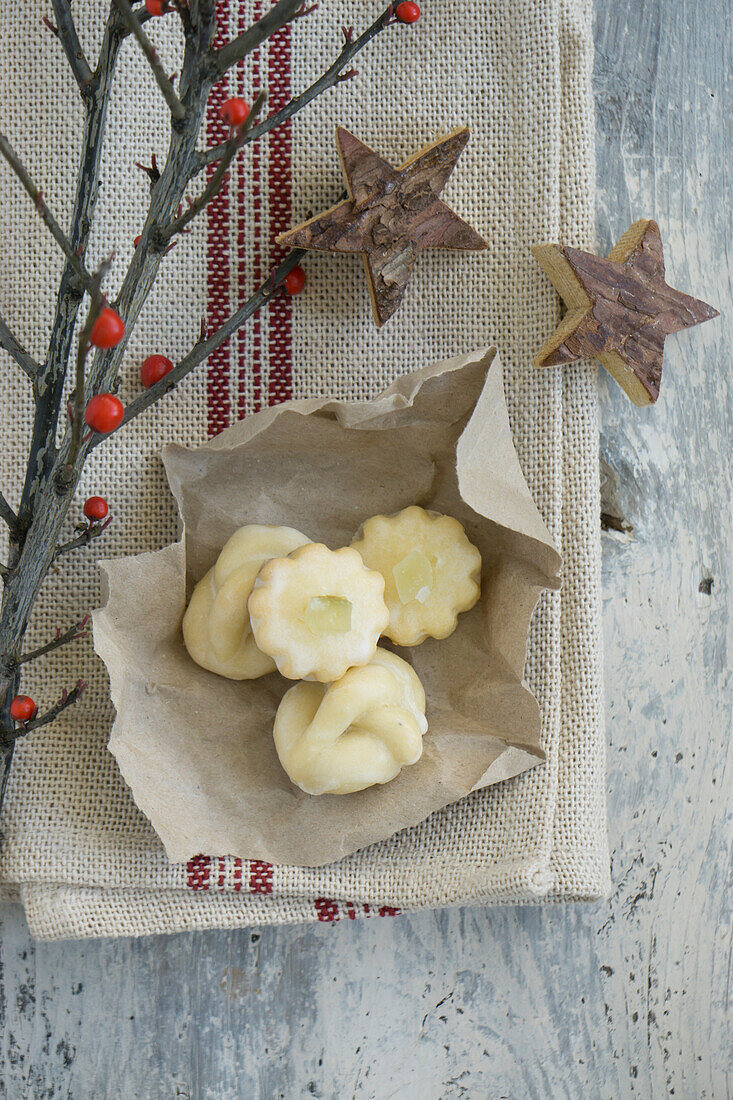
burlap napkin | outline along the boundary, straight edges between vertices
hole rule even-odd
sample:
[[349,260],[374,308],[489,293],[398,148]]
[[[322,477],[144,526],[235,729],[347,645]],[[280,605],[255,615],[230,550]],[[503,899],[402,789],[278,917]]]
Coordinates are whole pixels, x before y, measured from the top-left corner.
[[[266,274],[278,231],[333,201],[342,189],[333,132],[342,123],[396,164],[436,135],[464,122],[472,127],[472,138],[444,197],[492,243],[489,252],[469,257],[440,252],[422,255],[402,309],[382,332],[373,327],[361,265],[350,257],[309,257],[307,291],[295,300],[279,297],[173,396],[97,451],[79,493],[107,495],[115,518],[103,544],[63,559],[40,599],[31,641],[44,640],[100,601],[100,576],[93,559],[159,548],[177,536],[175,511],[157,454],[168,440],[194,444],[263,404],[291,396],[369,397],[405,370],[495,342],[500,350],[516,448],[533,495],[563,555],[563,589],[542,598],[529,638],[527,676],[541,706],[547,764],[438,812],[422,824],[328,867],[308,869],[208,856],[171,866],[152,830],[135,806],[105,745],[112,717],[104,669],[86,640],[39,662],[24,685],[44,705],[82,675],[91,690],[53,729],[34,735],[18,751],[2,825],[5,837],[0,863],[5,893],[23,901],[32,932],[42,938],[135,934],[184,929],[375,915],[428,906],[593,898],[608,889],[601,712],[597,422],[594,372],[584,367],[541,373],[530,366],[531,355],[558,318],[558,301],[529,254],[530,243],[553,238],[588,245],[592,236],[593,155],[591,6],[586,0],[426,1],[419,25],[384,33],[358,61],[359,77],[333,91],[256,150],[250,147],[207,219],[171,253],[128,351],[122,396],[135,389],[138,361],[153,350],[177,357],[193,343],[203,314],[218,320]],[[2,12],[0,66],[3,125],[62,220],[69,216],[82,110],[56,41],[22,7]],[[133,163],[165,154],[164,113],[155,87],[133,43],[126,44],[118,77],[94,248],[97,257],[116,249],[113,283],[128,260],[144,215],[147,183]],[[0,173],[3,248],[0,305],[32,352],[43,355],[60,261],[12,176]],[[380,4],[323,0],[317,11],[267,44],[217,97],[268,84],[273,107],[310,82],[336,54],[342,24],[367,25]],[[0,406],[4,418],[0,478],[12,500],[18,490],[29,423],[29,400],[12,364],[2,362]],[[231,35],[270,5],[263,0],[217,0],[222,33]],[[103,21],[102,6],[77,4],[83,39],[94,52]],[[178,67],[172,24],[160,19],[152,30],[170,72]],[[220,140],[214,100],[204,140]]]

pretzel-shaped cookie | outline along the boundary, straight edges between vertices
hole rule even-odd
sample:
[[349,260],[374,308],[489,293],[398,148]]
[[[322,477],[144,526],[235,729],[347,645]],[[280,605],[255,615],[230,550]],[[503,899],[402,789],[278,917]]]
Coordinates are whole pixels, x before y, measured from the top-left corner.
[[394,779],[405,765],[412,765],[422,756],[423,736],[427,729],[424,688],[412,667],[391,652],[379,648],[369,664],[351,669],[332,684],[301,682],[292,687],[282,699],[275,718],[274,739],[279,758],[291,781],[309,794],[346,794]]
[[246,525],[237,530],[225,544],[215,564],[196,586],[183,620],[183,637],[190,656],[201,666],[224,677],[237,680],[257,678],[275,670],[275,662],[258,648],[253,637],[247,604],[256,577],[264,562],[275,556],[284,556],[310,541],[301,533],[289,527],[256,525]]

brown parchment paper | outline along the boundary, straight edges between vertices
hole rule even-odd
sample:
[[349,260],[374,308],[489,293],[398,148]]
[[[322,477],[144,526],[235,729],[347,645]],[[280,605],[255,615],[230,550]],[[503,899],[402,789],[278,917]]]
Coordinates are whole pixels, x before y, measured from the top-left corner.
[[[501,366],[491,348],[404,375],[371,402],[291,401],[249,417],[197,449],[167,446],[162,459],[184,523],[183,541],[159,551],[102,563],[108,582],[107,604],[94,614],[94,646],[108,667],[116,717],[109,745],[141,811],[151,820],[173,863],[203,853],[302,865],[326,864],[422,820],[432,812],[482,786],[501,781],[541,762],[539,710],[523,679],[528,626],[540,589],[557,587],[560,558],[528,491],[512,442],[504,398]],[[426,688],[429,727],[421,760],[389,784],[346,796],[308,796],[290,783],[277,758],[271,732],[277,704],[291,683],[274,674],[252,682],[233,682],[196,666],[183,647],[180,625],[187,598],[233,531],[245,523],[287,524],[334,548],[348,544],[363,520],[376,513],[392,513],[414,503],[457,517],[483,555],[482,598],[449,639],[395,650],[412,663]]]

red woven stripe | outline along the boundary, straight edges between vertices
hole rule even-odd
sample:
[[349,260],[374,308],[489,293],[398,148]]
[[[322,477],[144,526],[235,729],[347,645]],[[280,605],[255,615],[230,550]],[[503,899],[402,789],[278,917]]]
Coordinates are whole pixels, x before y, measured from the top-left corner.
[[[332,923],[339,921],[341,915],[338,902],[333,899],[325,898],[315,898],[314,903],[318,922]],[[350,920],[355,920],[357,916],[357,904],[346,900],[343,904],[345,916]],[[394,917],[400,914],[400,909],[392,906],[382,906],[377,909],[379,917]],[[372,910],[368,904],[363,904],[361,908],[365,917],[371,916]]]
[[272,893],[273,887],[273,865],[263,861],[254,860],[250,862],[250,879],[249,883],[251,893],[256,894],[268,894]]
[[[262,236],[262,142],[254,142],[251,147],[251,173],[240,172],[237,210],[238,224],[240,298],[244,299],[260,286],[263,280]],[[239,417],[244,417],[246,410],[246,376],[247,366],[245,356],[247,342],[251,348],[252,400],[254,412],[262,408],[262,319],[259,311],[252,317],[250,331],[245,325],[238,331],[239,365]],[[251,56],[252,88],[252,100],[261,89],[261,52],[258,48]],[[252,235],[252,256],[251,271],[247,272],[244,258],[246,218],[250,219]],[[262,14],[262,0],[256,0],[253,10],[253,18],[258,21]],[[239,25],[240,32],[245,30],[248,23],[244,7],[240,10]],[[239,70],[239,94],[244,95],[244,69]]]
[[332,899],[324,898],[317,898],[314,902],[318,921],[323,922],[337,922],[339,918],[338,903]]
[[[291,172],[292,154],[291,123],[288,119],[271,133],[269,143],[268,185],[269,201],[269,260],[271,267],[282,258],[283,252],[275,244],[275,237],[291,225]],[[289,296],[282,292],[274,297],[269,308],[269,383],[268,404],[275,404],[292,397],[292,303]],[[287,24],[268,43],[268,83],[270,95],[270,108],[275,112],[291,99],[291,27]]]
[[211,862],[208,856],[198,855],[187,862],[187,886],[193,890],[208,890],[210,887],[210,870]]
[[[230,275],[229,220],[230,215],[229,190],[225,184],[207,208],[207,321],[210,329],[224,322],[230,313],[229,279]],[[207,426],[209,437],[218,434],[230,422],[229,371],[229,344],[228,341],[209,355],[207,373]],[[210,95],[206,120],[206,145],[213,145],[227,138],[227,129],[219,116],[219,109],[228,96],[227,84],[225,80],[215,85]],[[216,15],[218,24],[215,45],[220,46],[227,42],[230,0],[216,0]],[[208,171],[213,172],[213,165]]]

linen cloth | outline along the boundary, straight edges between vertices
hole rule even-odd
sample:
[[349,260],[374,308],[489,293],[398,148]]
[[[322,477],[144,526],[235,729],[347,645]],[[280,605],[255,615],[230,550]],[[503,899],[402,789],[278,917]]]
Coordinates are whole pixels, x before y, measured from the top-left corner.
[[[126,353],[121,398],[136,393],[139,361],[154,350],[176,359],[195,342],[203,314],[213,326],[262,281],[276,255],[276,233],[334,202],[342,188],[333,130],[343,124],[395,165],[440,133],[467,122],[473,134],[443,197],[491,242],[488,252],[472,255],[423,253],[400,311],[381,332],[374,328],[361,264],[353,257],[308,255],[308,287],[298,299],[279,296],[158,407],[98,448],[85,473],[72,519],[89,493],[106,495],[115,521],[102,539],[62,559],[39,599],[28,645],[39,644],[101,602],[100,575],[94,559],[158,548],[177,537],[178,521],[157,454],[168,440],[194,445],[254,408],[292,396],[370,397],[401,372],[481,346],[498,345],[516,446],[529,486],[563,557],[563,588],[539,601],[528,643],[527,679],[541,706],[546,764],[447,807],[420,825],[325,868],[295,868],[205,854],[185,865],[169,865],[157,837],[133,801],[105,745],[113,717],[104,668],[86,638],[35,663],[22,685],[44,707],[82,675],[90,690],[50,728],[19,744],[3,817],[0,868],[4,895],[23,901],[32,933],[39,938],[128,935],[214,927],[349,918],[446,905],[578,900],[602,896],[610,885],[605,815],[599,584],[600,542],[595,370],[587,365],[539,372],[530,357],[559,319],[558,299],[530,255],[529,245],[547,239],[591,247],[593,215],[592,12],[589,0],[426,0],[419,24],[386,30],[357,58],[358,77],[332,90],[263,142],[243,152],[224,192],[167,258]],[[4,5],[0,18],[0,65],[3,126],[63,224],[70,214],[82,119],[82,106],[58,44],[41,24],[42,9]],[[109,295],[121,279],[146,211],[146,178],[134,164],[165,156],[167,127],[162,100],[135,44],[127,41],[120,60],[90,264],[115,249]],[[280,32],[214,91],[201,143],[223,139],[216,109],[229,94],[251,95],[266,83],[273,110],[311,82],[337,54],[343,24],[362,30],[382,8],[371,0],[323,0],[316,12]],[[32,353],[44,357],[61,258],[16,181],[3,166],[0,176],[3,247],[0,310]],[[4,356],[0,378],[3,423],[0,484],[12,502],[20,488],[32,407],[20,372]],[[237,33],[270,6],[269,0],[217,0],[220,42]],[[173,16],[147,24],[169,73],[181,68],[177,29]],[[74,4],[83,43],[95,57],[105,15],[102,5]]]

